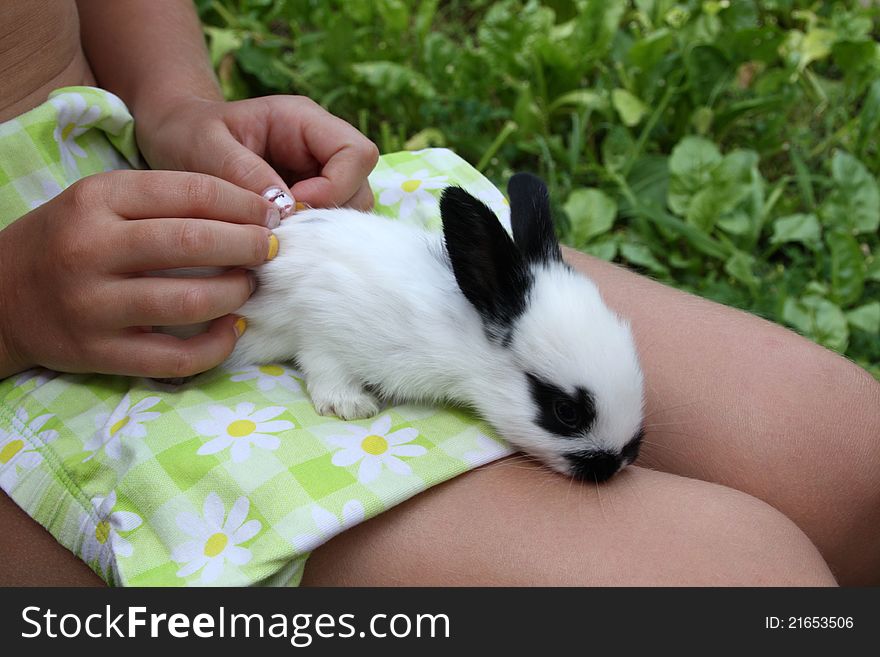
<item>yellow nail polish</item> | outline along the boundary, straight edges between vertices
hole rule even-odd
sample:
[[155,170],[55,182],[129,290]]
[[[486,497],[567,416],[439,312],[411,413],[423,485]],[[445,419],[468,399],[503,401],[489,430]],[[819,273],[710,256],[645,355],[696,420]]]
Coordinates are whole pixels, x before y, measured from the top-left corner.
[[245,317],[239,317],[234,323],[233,327],[237,338],[241,337],[247,328],[247,321]]
[[269,239],[269,247],[268,254],[266,260],[269,261],[275,258],[278,252],[279,248],[279,242],[277,238],[274,234],[270,234]]
[[296,202],[295,205],[295,210],[297,211],[301,211],[307,209],[307,205],[301,202]]

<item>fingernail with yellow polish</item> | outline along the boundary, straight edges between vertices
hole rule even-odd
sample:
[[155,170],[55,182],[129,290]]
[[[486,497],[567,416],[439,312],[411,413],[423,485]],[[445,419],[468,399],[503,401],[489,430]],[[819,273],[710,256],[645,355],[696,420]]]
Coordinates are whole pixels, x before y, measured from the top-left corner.
[[301,202],[297,202],[296,201],[295,206],[296,211],[301,211],[309,208],[307,205]]
[[269,261],[276,257],[279,249],[279,242],[277,238],[274,234],[270,234],[269,239],[269,245],[268,254],[266,260]]
[[294,210],[295,206],[295,202],[290,193],[277,186],[273,186],[265,190],[262,194],[263,197],[275,205],[280,210],[280,218],[284,218],[290,215]]
[[245,317],[241,316],[234,323],[233,327],[236,337],[236,338],[240,338],[247,329],[247,321]]

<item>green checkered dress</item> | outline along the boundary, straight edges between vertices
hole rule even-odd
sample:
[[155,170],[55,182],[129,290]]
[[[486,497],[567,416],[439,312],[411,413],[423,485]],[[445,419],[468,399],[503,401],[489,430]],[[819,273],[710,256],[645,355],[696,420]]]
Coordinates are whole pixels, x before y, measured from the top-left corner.
[[[391,406],[369,421],[345,422],[315,414],[299,373],[286,363],[232,370],[214,369],[177,389],[143,378],[58,373],[38,368],[0,381],[0,486],[15,502],[112,585],[297,585],[309,552],[338,533],[438,483],[510,453],[510,449],[467,412],[416,406]],[[142,166],[135,146],[132,117],[120,99],[98,88],[75,87],[56,90],[45,104],[0,126],[0,229],[51,198],[77,179],[107,170]],[[506,221],[509,214],[503,195],[467,163],[445,148],[384,155],[370,178],[380,213],[435,228],[439,227],[438,196],[444,186],[457,183],[482,199]]]

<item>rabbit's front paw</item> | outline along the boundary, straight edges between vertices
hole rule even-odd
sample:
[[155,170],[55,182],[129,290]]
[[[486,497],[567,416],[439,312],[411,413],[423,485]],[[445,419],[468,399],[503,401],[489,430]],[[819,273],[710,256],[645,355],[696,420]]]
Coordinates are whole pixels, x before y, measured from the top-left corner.
[[325,388],[308,384],[308,390],[317,413],[323,416],[335,416],[344,420],[354,420],[372,417],[379,413],[379,405],[374,397],[360,388],[335,386],[331,388]]

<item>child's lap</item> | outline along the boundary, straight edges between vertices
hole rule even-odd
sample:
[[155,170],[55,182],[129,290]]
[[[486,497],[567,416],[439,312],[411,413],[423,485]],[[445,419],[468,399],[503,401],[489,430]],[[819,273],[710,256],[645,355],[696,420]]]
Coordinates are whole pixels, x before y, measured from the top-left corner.
[[[229,371],[217,368],[178,388],[143,379],[113,376],[61,374],[36,369],[0,382],[0,485],[26,512],[111,584],[180,585],[195,583],[288,585],[298,583],[309,551],[332,536],[436,484],[510,452],[484,425],[462,411],[410,406],[387,407],[376,418],[354,423],[316,415],[297,372],[287,363]],[[48,104],[0,127],[0,153],[5,179],[0,177],[0,225],[5,225],[80,177],[137,162],[130,116],[118,99],[96,89],[76,88],[56,95]],[[436,149],[384,156],[370,179],[377,198],[377,211],[438,228],[437,198],[443,185],[460,184],[505,215],[505,198],[473,168],[449,151]]]

